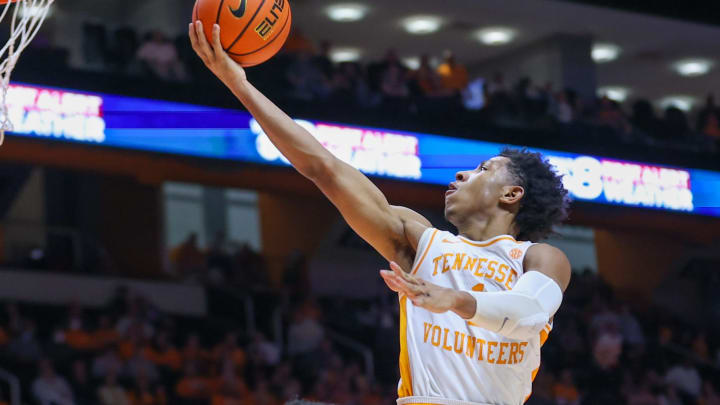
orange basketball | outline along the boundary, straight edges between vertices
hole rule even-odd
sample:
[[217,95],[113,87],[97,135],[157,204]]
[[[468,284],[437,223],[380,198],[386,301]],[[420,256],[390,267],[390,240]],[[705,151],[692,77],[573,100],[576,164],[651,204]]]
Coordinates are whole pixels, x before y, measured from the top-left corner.
[[207,39],[211,41],[213,24],[219,24],[221,28],[220,33],[221,44],[230,57],[245,67],[257,65],[266,61],[276,54],[282,47],[286,40],[290,31],[291,23],[291,12],[288,0],[196,0],[193,12],[193,21],[201,20]]

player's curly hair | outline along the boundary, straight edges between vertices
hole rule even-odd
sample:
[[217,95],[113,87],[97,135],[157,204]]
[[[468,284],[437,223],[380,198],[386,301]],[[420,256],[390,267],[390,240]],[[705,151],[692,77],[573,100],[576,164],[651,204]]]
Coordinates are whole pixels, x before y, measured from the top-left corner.
[[499,155],[510,159],[508,167],[510,172],[524,189],[525,193],[520,203],[520,208],[515,218],[515,223],[518,229],[518,240],[538,241],[546,237],[554,232],[554,227],[567,219],[570,200],[568,196],[568,191],[563,187],[562,176],[556,174],[547,160],[539,153],[531,152],[525,148],[520,149],[505,147]]

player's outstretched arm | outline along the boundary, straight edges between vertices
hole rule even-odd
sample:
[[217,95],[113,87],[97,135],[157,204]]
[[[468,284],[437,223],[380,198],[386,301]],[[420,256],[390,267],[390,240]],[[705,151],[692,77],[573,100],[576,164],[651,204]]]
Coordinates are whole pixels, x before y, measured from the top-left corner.
[[410,267],[419,238],[427,227],[427,221],[418,221],[419,214],[407,214],[409,210],[390,206],[384,195],[369,179],[356,169],[335,157],[308,132],[294,121],[247,81],[244,70],[225,53],[220,44],[220,26],[213,25],[213,44],[207,42],[200,21],[189,26],[189,35],[194,50],[207,66],[233,93],[255,118],[273,143],[300,173],[315,183],[339,210],[350,226],[388,260],[394,260]]

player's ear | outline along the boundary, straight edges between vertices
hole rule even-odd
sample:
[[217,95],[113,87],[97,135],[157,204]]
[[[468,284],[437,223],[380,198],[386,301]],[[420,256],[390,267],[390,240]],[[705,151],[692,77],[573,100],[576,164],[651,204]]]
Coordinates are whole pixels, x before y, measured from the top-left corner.
[[515,184],[514,186],[504,186],[503,188],[502,195],[500,201],[505,204],[512,204],[516,203],[520,201],[524,195],[524,188]]

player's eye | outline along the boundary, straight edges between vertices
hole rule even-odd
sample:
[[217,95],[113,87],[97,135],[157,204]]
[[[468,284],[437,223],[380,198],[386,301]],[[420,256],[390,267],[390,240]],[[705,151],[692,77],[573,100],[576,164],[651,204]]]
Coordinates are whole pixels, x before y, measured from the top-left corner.
[[480,166],[480,171],[486,171],[489,169],[485,166]]

